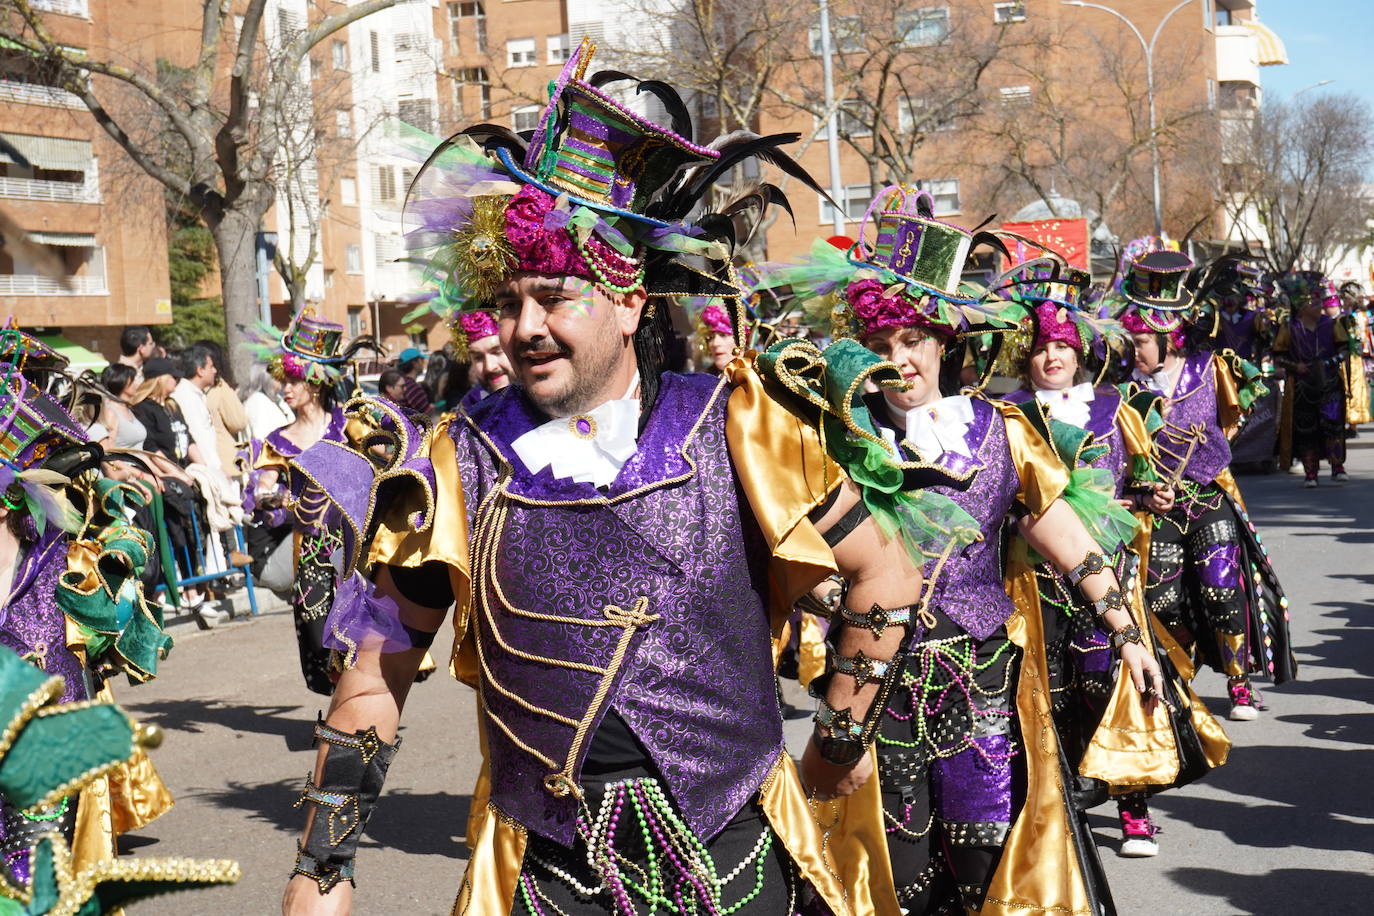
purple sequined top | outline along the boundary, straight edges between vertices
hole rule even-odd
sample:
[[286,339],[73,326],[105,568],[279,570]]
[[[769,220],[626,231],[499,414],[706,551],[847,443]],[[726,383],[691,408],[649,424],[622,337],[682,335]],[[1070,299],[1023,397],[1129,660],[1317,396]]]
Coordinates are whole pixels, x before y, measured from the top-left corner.
[[666,374],[634,454],[606,489],[525,470],[510,443],[545,420],[513,386],[484,399],[452,428],[469,517],[474,594],[471,625],[480,655],[494,806],[529,829],[568,846],[575,840],[576,798],[551,791],[550,777],[560,773],[578,783],[587,746],[609,707],[614,710],[647,751],[686,821],[703,840],[717,834],[757,791],[782,750],[782,734],[773,673],[769,621],[765,602],[767,549],[741,496],[724,432],[729,389],[711,376]]
[[25,551],[19,565],[10,597],[0,618],[0,642],[48,674],[62,676],[66,684],[59,701],[70,702],[89,698],[84,669],[79,658],[66,647],[66,617],[56,603],[59,576],[67,570],[67,537],[52,525],[45,534]]
[[1186,356],[1173,396],[1167,398],[1164,410],[1164,424],[1154,435],[1161,471],[1167,477],[1176,472],[1192,442],[1196,442],[1182,475],[1198,484],[1209,485],[1230,464],[1231,452],[1227,438],[1219,423],[1214,355],[1204,351]]
[[[928,601],[976,639],[984,640],[1006,621],[1014,609],[1004,586],[1001,532],[1020,489],[1020,479],[1010,453],[1005,422],[998,408],[984,399],[972,398],[973,419],[964,435],[973,457],[949,451],[932,462],[947,474],[964,480],[956,485],[934,485],[926,488],[949,497],[977,520],[983,537],[950,555],[931,592]],[[873,399],[875,418],[896,431],[889,413],[878,401],[881,396]],[[923,571],[927,578],[934,573],[935,561],[928,561]]]
[[[1093,434],[1093,444],[1108,445],[1108,451],[1088,464],[1092,467],[1111,471],[1116,487],[1117,496],[1121,495],[1127,483],[1128,462],[1124,442],[1117,423],[1118,412],[1125,405],[1119,390],[1111,386],[1100,386],[1093,389],[1094,397],[1089,409],[1089,420],[1084,428]],[[1004,400],[1019,405],[1034,400],[1034,392],[1026,388],[1022,388],[1005,395]]]

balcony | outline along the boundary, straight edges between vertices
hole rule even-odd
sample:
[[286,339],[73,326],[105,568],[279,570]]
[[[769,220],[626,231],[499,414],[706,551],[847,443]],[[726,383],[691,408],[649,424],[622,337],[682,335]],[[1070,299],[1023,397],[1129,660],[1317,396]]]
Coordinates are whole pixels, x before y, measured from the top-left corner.
[[32,0],[32,6],[37,10],[57,13],[74,17],[89,18],[89,9],[88,0]]
[[73,182],[0,176],[0,198],[7,199],[59,202],[99,203],[101,199],[98,182],[93,168],[82,182]]
[[86,295],[109,295],[105,276],[73,276],[57,279],[40,275],[10,275],[0,274],[0,295],[57,296]]
[[0,101],[8,101],[29,104],[72,109],[81,109],[85,106],[77,96],[65,90],[56,87],[6,78],[0,78]]
[[1242,82],[1256,86],[1260,85],[1259,45],[1256,32],[1244,25],[1224,25],[1216,27],[1217,82]]

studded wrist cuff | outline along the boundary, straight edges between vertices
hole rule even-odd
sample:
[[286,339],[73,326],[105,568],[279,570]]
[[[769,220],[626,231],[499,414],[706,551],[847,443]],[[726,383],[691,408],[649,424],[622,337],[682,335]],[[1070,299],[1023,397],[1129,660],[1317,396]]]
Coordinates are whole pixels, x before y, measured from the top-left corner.
[[886,609],[875,604],[866,612],[858,612],[846,607],[841,607],[840,611],[842,618],[846,623],[867,628],[874,634],[875,638],[881,638],[885,630],[891,626],[911,626],[913,607],[909,606],[898,608]]
[[1078,586],[1089,577],[1098,574],[1109,567],[1103,554],[1093,551],[1089,551],[1082,562],[1067,572],[1066,577],[1071,586]]
[[1094,615],[1100,617],[1114,609],[1126,610],[1126,605],[1124,595],[1119,587],[1113,585],[1102,597],[1091,604],[1091,609]]
[[831,653],[828,658],[832,671],[853,677],[858,688],[862,688],[871,681],[884,679],[888,674],[891,666],[890,662],[871,658],[861,651],[851,657]]

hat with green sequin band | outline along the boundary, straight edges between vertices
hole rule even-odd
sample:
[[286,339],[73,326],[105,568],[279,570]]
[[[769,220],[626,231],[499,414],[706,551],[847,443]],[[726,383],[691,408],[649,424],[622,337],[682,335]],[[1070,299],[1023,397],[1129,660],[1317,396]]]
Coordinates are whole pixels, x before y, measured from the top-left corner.
[[[580,277],[613,294],[642,289],[651,296],[740,296],[729,267],[735,232],[730,215],[749,204],[786,203],[777,187],[765,184],[720,214],[695,214],[718,180],[748,158],[762,158],[818,191],[817,183],[778,148],[799,138],[793,133],[763,137],[739,131],[705,145],[696,143],[687,107],[674,89],[657,80],[638,81],[617,70],[586,75],[594,47],[585,40],[550,86],[550,99],[535,130],[519,135],[500,125],[473,125],[442,142],[413,129],[397,128],[404,154],[423,161],[406,201],[407,246],[435,286],[451,285],[473,309],[489,309],[496,291],[517,272]],[[633,112],[607,92],[609,84],[633,80],[637,94],[652,95],[669,115],[668,127]]]
[[101,453],[99,446],[90,444],[81,427],[59,403],[28,380],[13,363],[0,363],[0,504],[11,511],[26,509],[41,534],[49,521],[68,529],[80,523],[62,490],[75,474],[98,465]]
[[1178,248],[1177,243],[1156,236],[1147,236],[1133,241],[1126,246],[1120,261],[1114,294],[1131,306],[1130,311],[1151,330],[1161,333],[1171,333],[1181,327],[1194,303],[1194,294],[1186,282],[1195,262]]

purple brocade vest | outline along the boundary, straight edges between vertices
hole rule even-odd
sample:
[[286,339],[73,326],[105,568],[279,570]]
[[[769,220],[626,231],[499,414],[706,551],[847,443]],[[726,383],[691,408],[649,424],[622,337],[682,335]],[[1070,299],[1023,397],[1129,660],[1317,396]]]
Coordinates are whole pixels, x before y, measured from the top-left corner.
[[[948,558],[931,592],[928,603],[941,611],[979,642],[989,636],[1006,621],[1014,609],[1003,582],[1002,530],[1020,488],[1018,473],[1011,459],[1004,419],[994,404],[972,397],[973,419],[964,437],[974,457],[969,458],[955,452],[947,452],[934,462],[947,474],[968,479],[967,486],[938,485],[927,488],[950,498],[977,520],[984,538],[957,551]],[[922,572],[932,576],[936,561],[927,562]],[[880,411],[879,420],[888,421],[886,411]]]
[[[1090,406],[1089,420],[1085,428],[1094,435],[1093,444],[1108,446],[1108,451],[1088,464],[1092,467],[1109,470],[1112,474],[1118,497],[1122,492],[1126,484],[1128,465],[1124,443],[1116,421],[1117,413],[1123,405],[1120,393],[1115,387],[1105,385],[1094,388],[1094,398]],[[1024,404],[1034,399],[1034,391],[1022,387],[1008,394],[1002,399],[1014,404]]]
[[667,374],[634,454],[605,491],[542,471],[532,476],[511,449],[512,441],[545,421],[514,386],[482,400],[453,433],[470,521],[473,586],[472,626],[481,663],[481,695],[486,709],[492,802],[500,811],[541,835],[569,846],[574,842],[578,801],[557,791],[560,778],[578,784],[587,748],[607,709],[612,707],[647,750],[684,819],[703,840],[717,834],[757,791],[781,752],[782,734],[772,663],[769,621],[763,598],[768,553],[738,489],[724,430],[729,389],[713,377]]
[[1217,316],[1218,340],[1220,349],[1230,349],[1245,360],[1253,359],[1256,339],[1256,324],[1259,313],[1251,309],[1236,313],[1234,317],[1223,312]]
[[56,603],[56,592],[60,575],[67,571],[67,538],[54,526],[26,551],[19,565],[8,602],[0,612],[0,642],[48,675],[61,675],[66,684],[59,698],[62,703],[89,699],[83,666],[78,657],[67,648],[65,615]]
[[1201,485],[1211,484],[1230,462],[1231,454],[1228,440],[1218,421],[1218,406],[1213,353],[1204,351],[1187,356],[1173,396],[1167,399],[1163,426],[1154,435],[1161,471],[1166,477],[1176,472],[1192,442],[1196,443],[1183,471],[1183,476]]

